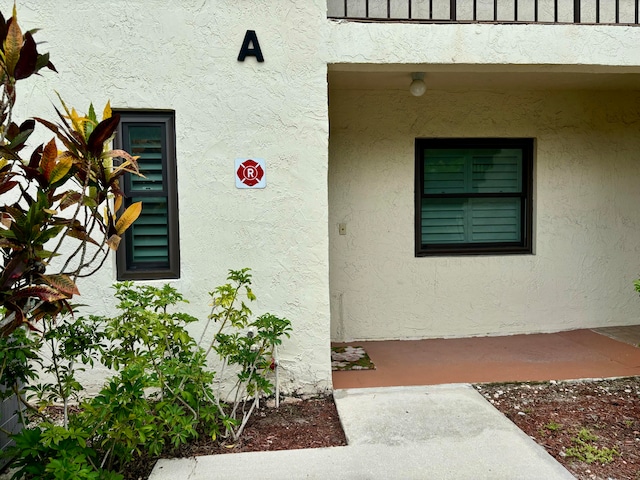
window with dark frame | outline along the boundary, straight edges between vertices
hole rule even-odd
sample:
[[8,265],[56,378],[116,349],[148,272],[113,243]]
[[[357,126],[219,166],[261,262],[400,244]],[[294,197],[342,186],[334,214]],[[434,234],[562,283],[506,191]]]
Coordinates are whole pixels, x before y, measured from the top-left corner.
[[138,158],[140,172],[143,176],[128,174],[121,180],[125,197],[124,208],[138,201],[142,201],[142,211],[139,217],[126,232],[117,252],[117,280],[171,279],[180,277],[180,263],[175,142],[175,116],[173,111],[117,111],[122,116],[116,138],[117,147],[125,150]]
[[530,138],[486,138],[432,139],[416,139],[416,193],[415,230],[416,256],[441,255],[515,254],[532,252],[532,177],[534,141]]

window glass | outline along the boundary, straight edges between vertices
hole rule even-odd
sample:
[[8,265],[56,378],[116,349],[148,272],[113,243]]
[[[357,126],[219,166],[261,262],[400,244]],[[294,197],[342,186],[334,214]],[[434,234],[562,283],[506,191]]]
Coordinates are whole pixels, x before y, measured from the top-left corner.
[[532,139],[417,139],[416,144],[417,177],[416,222],[416,251],[418,255],[445,253],[510,253],[531,251],[531,180],[533,145]]

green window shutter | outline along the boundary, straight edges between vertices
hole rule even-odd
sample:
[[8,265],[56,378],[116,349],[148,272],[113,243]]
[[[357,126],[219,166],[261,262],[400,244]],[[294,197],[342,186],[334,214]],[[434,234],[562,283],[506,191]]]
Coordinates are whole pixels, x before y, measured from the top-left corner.
[[424,193],[430,194],[453,193],[461,193],[467,191],[467,158],[463,151],[449,151],[438,149],[434,149],[425,151],[424,172]]
[[521,200],[518,198],[475,198],[469,200],[469,211],[471,227],[469,231],[469,236],[465,241],[476,243],[513,242],[519,242],[521,238],[521,213]]
[[513,193],[521,191],[522,179],[522,151],[514,149],[502,149],[494,152],[472,151],[469,159],[472,164],[468,167],[472,170],[471,177],[471,186],[470,191],[481,193],[497,193],[508,192]]
[[128,175],[129,187],[132,192],[155,191],[161,191],[165,190],[163,178],[163,144],[162,146],[163,129],[161,125],[153,126],[135,126],[133,125],[128,127],[128,133],[131,152],[134,156],[138,156],[138,165],[141,173],[144,176]]
[[130,229],[128,243],[127,262],[130,268],[142,269],[155,267],[160,268],[169,266],[168,215],[163,156],[165,152],[164,140],[165,134],[163,124],[127,125],[127,141],[133,155],[138,156],[138,164],[141,176],[128,175],[128,191],[134,196],[127,200],[127,205],[137,201],[142,201],[142,211],[140,216]]
[[472,198],[466,199],[434,198],[423,200],[421,219],[421,231],[422,243],[427,244],[484,243],[501,242],[519,242],[521,237],[520,198]]
[[167,219],[167,199],[163,197],[133,197],[132,202],[142,201],[143,208],[139,217],[130,228],[129,259],[130,264],[142,268],[149,265],[160,266],[168,266],[169,260],[168,228]]
[[422,226],[421,232],[423,244],[445,244],[466,242],[468,234],[467,220],[468,218],[466,201],[459,199],[448,199],[437,198],[433,199],[423,199],[421,220]]

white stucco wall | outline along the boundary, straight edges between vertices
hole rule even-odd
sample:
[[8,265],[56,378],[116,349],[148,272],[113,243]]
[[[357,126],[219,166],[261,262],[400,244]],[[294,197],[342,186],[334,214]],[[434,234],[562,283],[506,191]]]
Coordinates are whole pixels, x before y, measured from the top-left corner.
[[[595,326],[637,323],[639,302],[631,283],[640,273],[636,260],[640,222],[633,205],[637,202],[638,93],[627,75],[640,72],[640,28],[621,26],[459,24],[455,25],[381,24],[336,21],[329,23],[327,59],[333,72],[339,72],[330,94],[330,250],[332,333],[333,340],[443,337],[549,331]],[[419,137],[536,137],[534,256],[510,256],[414,258],[414,138]],[[407,91],[411,71],[426,72],[427,95],[413,99]],[[571,85],[589,85],[601,89],[622,88],[630,92],[576,91]],[[347,223],[347,235],[338,236],[338,223]],[[490,79],[509,88],[497,92]],[[430,79],[443,90],[429,90]],[[540,91],[539,81],[554,91]],[[386,84],[376,89],[376,80]]]
[[[35,39],[48,42],[39,48],[49,53],[60,74],[45,72],[42,78],[24,83],[19,92],[20,114],[53,117],[56,89],[68,104],[85,111],[90,100],[100,109],[109,98],[114,108],[172,109],[176,112],[178,183],[180,219],[181,279],[171,282],[191,301],[186,310],[204,319],[209,312],[209,291],[226,280],[227,269],[252,268],[257,301],[253,305],[254,314],[269,312],[292,320],[293,336],[280,347],[283,391],[323,391],[330,387],[327,209],[327,140],[328,136],[326,62],[317,55],[321,27],[326,21],[324,0],[297,2],[224,2],[148,0],[144,2],[72,0],[20,0],[17,13],[24,28],[42,28]],[[79,301],[88,305],[84,313],[113,313],[110,284],[116,279],[113,261],[97,275],[81,283]],[[267,160],[267,187],[263,190],[235,189],[234,158],[255,156]],[[246,30],[256,30],[266,62],[258,64],[252,56],[243,63],[236,61]],[[13,1],[1,0],[0,9],[9,16]],[[100,376],[90,372],[94,383],[100,383]]]
[[538,25],[452,24],[434,25],[391,23],[378,23],[374,24],[343,21],[332,21],[327,30],[328,62],[338,64],[362,64],[363,71],[375,65],[396,64],[449,65],[463,64],[508,67],[515,65],[537,65],[542,71],[548,66],[562,65],[567,71],[607,71],[602,67],[626,68],[630,71],[640,71],[640,49],[636,48],[640,40],[640,27],[613,25]]
[[[524,91],[427,92],[422,98],[412,97],[406,90],[386,91],[331,90],[330,98],[330,238],[332,317],[333,340],[420,338],[507,334],[552,331],[607,325],[636,324],[640,316],[640,303],[631,282],[640,276],[640,209],[640,92]],[[536,139],[534,195],[534,255],[414,257],[414,140],[418,137],[532,137]],[[338,235],[338,223],[346,223],[347,235]]]
[[[174,109],[176,116],[181,258],[181,279],[171,282],[191,300],[186,310],[204,319],[208,311],[209,291],[224,281],[228,268],[253,268],[257,313],[268,311],[293,320],[293,334],[281,350],[285,390],[322,391],[331,385],[329,350],[331,316],[334,338],[400,338],[536,331],[630,321],[637,302],[628,289],[637,269],[633,261],[638,220],[633,209],[637,119],[637,94],[543,93],[430,92],[421,99],[409,98],[405,90],[335,91],[327,108],[327,65],[337,71],[416,71],[463,66],[465,72],[506,72],[520,66],[531,71],[592,74],[640,72],[640,28],[599,26],[369,24],[327,21],[325,0],[229,2],[145,0],[134,4],[125,0],[20,0],[17,7],[24,28],[42,27],[37,36],[60,72],[22,83],[17,115],[54,117],[55,89],[71,105],[83,110],[91,100],[100,108],[109,98],[114,108]],[[536,256],[421,259],[413,258],[413,138],[428,136],[533,136],[538,138]],[[110,286],[116,277],[112,261],[99,274],[79,284],[86,313],[114,313]],[[267,159],[267,189],[238,191],[234,184],[233,159],[252,156]],[[256,30],[266,62],[236,61],[245,32]],[[347,222],[348,235],[336,238],[338,222]],[[0,7],[7,15],[14,2],[0,0]],[[616,168],[603,171],[605,156]],[[96,386],[101,376],[90,372]]]

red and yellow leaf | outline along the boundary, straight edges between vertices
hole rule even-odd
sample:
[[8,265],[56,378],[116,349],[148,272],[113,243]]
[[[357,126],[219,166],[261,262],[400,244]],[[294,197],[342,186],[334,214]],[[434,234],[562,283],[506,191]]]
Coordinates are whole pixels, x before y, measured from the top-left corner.
[[41,278],[50,286],[69,297],[73,295],[79,295],[80,293],[76,285],[70,277],[66,275],[62,274],[56,274],[52,275],[42,275]]
[[5,64],[9,75],[13,76],[14,74],[15,68],[20,56],[20,51],[24,41],[23,35],[17,21],[17,14],[14,6],[13,17],[8,21],[8,26],[7,36],[4,43]]
[[38,285],[36,286],[29,286],[21,289],[14,293],[11,298],[13,299],[31,297],[47,302],[54,302],[69,297],[66,294],[52,287],[45,285]]
[[10,228],[13,221],[13,217],[10,214],[3,212],[1,213],[0,214],[0,224],[7,228]]
[[71,206],[76,204],[81,201],[82,197],[82,193],[71,191],[69,191],[64,194],[59,206],[61,210],[63,210]]
[[15,187],[19,183],[16,181],[6,181],[8,182],[0,183],[0,195],[5,193]]
[[49,184],[52,185],[57,182],[63,179],[69,172],[73,165],[73,160],[68,156],[61,156],[50,173]]
[[142,202],[136,202],[131,204],[120,217],[116,223],[115,227],[118,235],[122,235],[139,216],[142,210]]
[[21,254],[12,258],[5,266],[0,279],[0,288],[7,289],[16,283],[23,275],[27,268],[26,254],[22,253]]
[[36,72],[37,66],[38,55],[36,43],[33,38],[31,33],[27,32],[24,36],[24,43],[21,49],[19,58],[15,67],[14,75],[17,80],[27,78]]
[[120,115],[116,114],[111,117],[99,123],[90,135],[87,141],[89,153],[91,153],[94,158],[99,158],[103,152],[104,148],[104,144],[114,133],[120,121]]
[[139,156],[132,156],[127,152],[123,150],[111,150],[107,152],[106,151],[105,156],[113,158],[121,157],[124,161],[113,170],[108,177],[109,179],[115,177],[119,176],[127,172],[135,174],[139,176],[144,177],[144,176],[140,174],[137,159],[138,161]]
[[83,138],[86,138],[85,133],[85,126],[84,128],[85,123],[91,121],[86,116],[82,116],[78,114],[74,107],[70,113],[69,118],[72,122],[73,128],[77,133],[81,134]]
[[79,240],[88,242],[95,245],[99,245],[99,243],[92,238],[86,231],[84,227],[80,225],[77,225],[67,230],[66,235],[73,238],[79,239]]
[[58,152],[56,142],[53,138],[44,148],[40,162],[40,169],[43,174],[45,178],[49,183],[50,180],[51,173],[56,163],[56,159],[58,156]]

